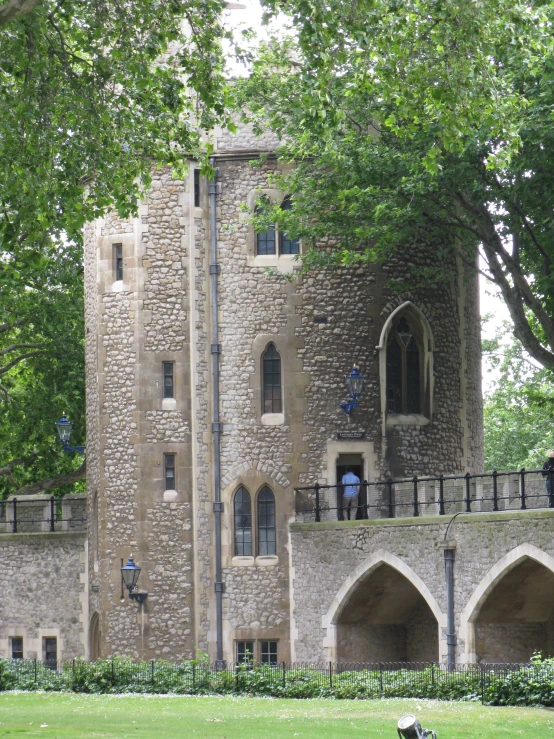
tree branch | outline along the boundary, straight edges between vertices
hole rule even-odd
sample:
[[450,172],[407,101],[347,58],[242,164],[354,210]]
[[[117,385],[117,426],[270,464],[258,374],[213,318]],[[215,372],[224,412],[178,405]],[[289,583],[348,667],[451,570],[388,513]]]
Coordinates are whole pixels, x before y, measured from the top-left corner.
[[4,323],[5,324],[0,324],[0,333],[3,333],[7,331],[11,330],[16,327],[23,325],[25,323],[25,319],[19,319],[12,324]]
[[7,0],[9,1],[0,6],[0,27],[4,26],[13,20],[29,13],[33,11],[34,9],[42,0]]
[[36,348],[40,348],[44,345],[40,343],[22,343],[20,344],[13,344],[0,351],[0,356],[7,354],[13,351],[19,349]]
[[37,494],[44,492],[66,485],[76,482],[86,477],[86,458],[81,465],[77,469],[72,472],[55,478],[51,478],[21,487],[13,494],[17,496]]
[[43,351],[37,351],[26,354],[22,355],[16,358],[3,367],[0,367],[0,376],[6,373],[12,368],[22,361],[26,359],[38,356],[44,353]]

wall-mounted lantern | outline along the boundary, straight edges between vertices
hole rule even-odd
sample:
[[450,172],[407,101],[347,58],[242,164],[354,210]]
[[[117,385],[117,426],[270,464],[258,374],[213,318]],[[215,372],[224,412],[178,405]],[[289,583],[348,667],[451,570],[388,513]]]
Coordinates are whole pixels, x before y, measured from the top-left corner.
[[84,455],[86,454],[86,446],[69,446],[72,430],[72,424],[63,412],[61,420],[55,423],[60,441],[65,452],[69,453],[73,452]]
[[346,379],[346,386],[349,393],[350,401],[342,403],[339,405],[348,416],[358,404],[358,397],[362,396],[365,378],[360,372],[358,367],[354,366],[351,372]]
[[132,554],[125,565],[121,567],[121,571],[122,581],[129,593],[129,599],[134,600],[141,604],[145,601],[148,595],[147,593],[140,592],[136,592],[138,586],[137,584],[141,570],[141,568],[135,563]]

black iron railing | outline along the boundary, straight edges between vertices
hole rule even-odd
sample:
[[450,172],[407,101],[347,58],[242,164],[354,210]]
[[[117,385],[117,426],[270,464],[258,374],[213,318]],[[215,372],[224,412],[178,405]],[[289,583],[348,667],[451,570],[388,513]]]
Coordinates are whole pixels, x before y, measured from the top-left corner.
[[313,486],[296,488],[296,520],[300,522],[316,522],[351,519],[374,519],[412,517],[461,513],[488,512],[545,508],[554,508],[554,471],[528,470],[524,469],[518,471],[500,472],[432,477],[419,477],[360,482],[354,503],[349,505],[349,499],[345,495],[345,485],[321,485],[316,482]]
[[305,698],[316,697],[361,698],[402,697],[453,699],[481,699],[484,703],[554,705],[554,694],[551,688],[554,677],[554,665],[550,661],[524,664],[468,664],[447,666],[443,664],[388,662],[361,663],[339,662],[307,663],[227,664],[223,669],[218,665],[198,661],[174,662],[156,660],[139,662],[118,658],[93,662],[78,660],[59,662],[42,662],[34,659],[18,660],[0,659],[0,690],[70,690],[74,692],[113,693],[244,694]]
[[44,496],[43,498],[36,498],[14,497],[0,502],[0,533],[37,533],[41,532],[86,531],[87,527],[86,502],[86,496],[57,498]]

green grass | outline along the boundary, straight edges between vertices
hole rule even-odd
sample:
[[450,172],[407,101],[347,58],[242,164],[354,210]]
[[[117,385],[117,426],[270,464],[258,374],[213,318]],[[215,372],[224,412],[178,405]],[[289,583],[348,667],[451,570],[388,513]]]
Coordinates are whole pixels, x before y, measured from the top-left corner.
[[293,739],[320,739],[396,737],[396,720],[406,712],[415,712],[424,727],[436,729],[439,739],[512,739],[519,736],[529,739],[543,739],[554,734],[554,711],[540,708],[484,707],[477,703],[452,703],[423,700],[406,700],[396,699],[359,701],[326,699],[308,700],[232,697],[117,695],[87,695],[48,693],[0,693],[0,737],[38,736],[44,739],[185,739]]

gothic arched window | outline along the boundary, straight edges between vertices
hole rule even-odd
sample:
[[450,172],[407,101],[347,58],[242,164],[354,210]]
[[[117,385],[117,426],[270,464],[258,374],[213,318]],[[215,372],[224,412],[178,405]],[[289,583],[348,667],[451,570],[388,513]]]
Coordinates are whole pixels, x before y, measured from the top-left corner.
[[275,513],[275,497],[269,486],[264,486],[261,490],[258,496],[257,507],[258,555],[276,555],[276,536]]
[[[286,233],[282,233],[280,240],[280,254],[293,255],[299,253],[299,242],[298,238],[291,239]],[[293,206],[290,196],[286,196],[281,205],[281,209],[287,211],[292,210]]]
[[[256,255],[276,255],[276,237],[275,228],[272,224],[267,230],[256,232]],[[255,213],[264,215],[265,210],[263,201],[256,206]],[[265,197],[265,201],[269,206],[269,201]]]
[[274,344],[270,344],[267,348],[262,357],[262,414],[275,413],[282,413],[281,365],[281,357]]
[[240,486],[235,494],[234,501],[234,520],[235,556],[252,556],[252,516],[251,499],[250,494],[244,486]]
[[389,335],[387,343],[386,370],[386,388],[387,412],[398,414],[418,414],[422,413],[421,404],[421,375],[420,350],[413,329],[403,315],[393,327]]

